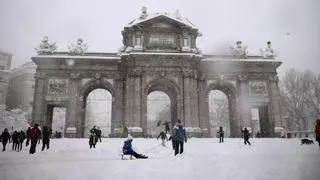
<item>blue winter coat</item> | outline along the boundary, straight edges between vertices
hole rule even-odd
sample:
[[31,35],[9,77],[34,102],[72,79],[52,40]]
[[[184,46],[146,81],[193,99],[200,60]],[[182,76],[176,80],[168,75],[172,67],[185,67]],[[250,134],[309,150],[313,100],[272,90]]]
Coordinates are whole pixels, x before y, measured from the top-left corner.
[[125,141],[124,144],[122,151],[123,151],[123,154],[125,154],[133,150],[132,147],[132,139],[129,139]]
[[185,129],[183,126],[184,125],[179,124],[177,125],[173,128],[173,137],[175,141],[184,142],[182,141],[187,141],[187,139]]

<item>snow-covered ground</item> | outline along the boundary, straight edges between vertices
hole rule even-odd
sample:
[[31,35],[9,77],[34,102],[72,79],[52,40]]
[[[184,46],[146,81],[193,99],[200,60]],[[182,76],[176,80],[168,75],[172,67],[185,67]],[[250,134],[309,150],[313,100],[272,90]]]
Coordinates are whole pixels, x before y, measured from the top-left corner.
[[320,180],[320,151],[317,144],[300,146],[300,139],[252,139],[252,146],[244,146],[241,139],[225,139],[225,143],[221,144],[217,143],[218,139],[201,139],[191,138],[185,145],[185,154],[175,157],[171,148],[171,143],[167,144],[168,148],[160,146],[161,142],[154,139],[139,139],[133,140],[133,145],[137,151],[148,155],[150,159],[132,160],[121,160],[120,154],[122,145],[124,139],[103,139],[103,143],[98,143],[96,149],[89,149],[88,139],[55,139],[51,141],[51,146],[49,150],[41,152],[39,144],[35,155],[28,155],[28,148],[24,147],[22,152],[12,152],[10,143],[7,152],[0,152],[0,180],[128,180],[132,179],[147,180],[167,180],[171,179],[180,180],[210,180],[208,179],[228,180]]

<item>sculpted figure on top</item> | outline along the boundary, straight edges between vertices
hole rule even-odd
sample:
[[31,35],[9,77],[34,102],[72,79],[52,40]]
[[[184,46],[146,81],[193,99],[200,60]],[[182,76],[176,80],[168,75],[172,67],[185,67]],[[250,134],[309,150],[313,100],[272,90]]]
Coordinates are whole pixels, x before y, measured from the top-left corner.
[[85,53],[87,51],[88,47],[87,43],[84,43],[82,39],[80,37],[77,41],[77,44],[72,44],[68,46],[68,48],[71,54],[76,55],[81,55]]
[[56,47],[56,43],[49,43],[48,38],[48,36],[44,36],[43,39],[38,47],[36,48],[35,49],[39,56],[40,55],[49,54],[56,50],[57,46]]
[[260,48],[261,55],[265,58],[272,59],[276,57],[276,54],[271,46],[271,42],[269,40],[267,43],[267,46],[264,51],[261,49]]
[[236,43],[236,47],[230,47],[230,48],[232,55],[238,58],[246,58],[248,53],[247,52],[247,46],[242,46],[242,41],[237,41]]

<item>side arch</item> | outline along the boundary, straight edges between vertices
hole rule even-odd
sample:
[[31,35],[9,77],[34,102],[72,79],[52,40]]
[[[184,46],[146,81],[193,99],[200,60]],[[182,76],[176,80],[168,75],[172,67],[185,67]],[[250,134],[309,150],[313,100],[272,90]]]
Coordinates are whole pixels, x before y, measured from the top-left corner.
[[82,86],[81,86],[79,94],[80,96],[80,105],[81,109],[80,114],[80,121],[81,137],[85,137],[85,132],[86,104],[86,100],[89,94],[94,90],[99,89],[103,89],[109,91],[112,97],[112,100],[111,105],[112,103],[111,112],[111,133],[113,132],[114,124],[114,120],[115,112],[114,114],[115,108],[114,98],[115,93],[113,85],[107,81],[99,80],[100,81],[94,80],[90,80]]
[[[210,84],[206,87],[205,96],[209,104],[209,94],[211,90],[219,90],[226,94],[226,95],[228,99],[229,117],[230,125],[230,131],[231,137],[236,137],[239,133],[238,131],[240,130],[239,127],[240,122],[237,119],[237,101],[236,99],[237,95],[237,91],[235,86],[231,83],[227,81],[223,80],[219,80]],[[208,113],[209,116],[209,109],[208,107]]]

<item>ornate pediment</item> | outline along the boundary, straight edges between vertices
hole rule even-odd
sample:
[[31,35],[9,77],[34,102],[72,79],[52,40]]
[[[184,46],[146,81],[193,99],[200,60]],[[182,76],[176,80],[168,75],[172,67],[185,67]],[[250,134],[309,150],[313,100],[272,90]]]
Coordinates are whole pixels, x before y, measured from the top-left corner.
[[122,52],[130,53],[136,51],[146,51],[150,52],[154,51],[159,52],[179,52],[200,53],[196,46],[196,39],[200,34],[195,26],[187,19],[182,17],[178,11],[174,14],[164,13],[148,14],[146,8],[142,8],[141,15],[136,19],[132,21],[126,26],[122,32],[123,38],[124,47]]

